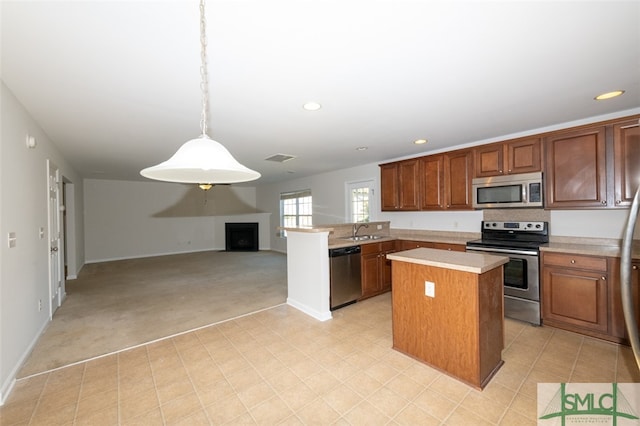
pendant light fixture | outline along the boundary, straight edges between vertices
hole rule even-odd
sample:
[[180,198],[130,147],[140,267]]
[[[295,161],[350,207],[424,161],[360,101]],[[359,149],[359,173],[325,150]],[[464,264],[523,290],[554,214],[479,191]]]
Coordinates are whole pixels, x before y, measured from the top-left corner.
[[202,110],[200,124],[202,134],[196,139],[189,140],[181,146],[171,158],[157,165],[143,169],[140,174],[147,178],[161,181],[181,183],[191,183],[196,184],[205,191],[217,184],[225,184],[251,181],[259,178],[261,174],[244,166],[237,161],[222,144],[210,138],[207,133],[208,83],[206,53],[206,28],[204,0],[200,0],[200,26],[201,60],[200,72],[201,76]]

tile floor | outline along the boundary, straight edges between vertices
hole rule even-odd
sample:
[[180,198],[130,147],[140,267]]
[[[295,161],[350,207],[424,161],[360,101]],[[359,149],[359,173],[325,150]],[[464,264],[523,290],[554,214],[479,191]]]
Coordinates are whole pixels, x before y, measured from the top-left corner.
[[536,382],[639,382],[640,376],[634,369],[630,349],[547,327],[536,327],[506,319],[504,365],[483,392],[477,391],[425,365],[392,350],[390,295],[386,294],[336,311],[332,321],[319,322],[288,306],[283,305],[136,348],[20,380],[0,412],[1,425],[123,425],[300,424],[519,425],[536,424]]

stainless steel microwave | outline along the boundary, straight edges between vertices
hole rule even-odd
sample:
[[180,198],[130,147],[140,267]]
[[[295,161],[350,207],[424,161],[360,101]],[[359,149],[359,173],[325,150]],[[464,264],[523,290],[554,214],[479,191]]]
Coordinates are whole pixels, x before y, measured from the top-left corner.
[[475,209],[498,208],[526,208],[543,207],[543,197],[542,172],[536,172],[534,173],[528,173],[482,178],[475,178],[472,180],[473,200],[473,206]]

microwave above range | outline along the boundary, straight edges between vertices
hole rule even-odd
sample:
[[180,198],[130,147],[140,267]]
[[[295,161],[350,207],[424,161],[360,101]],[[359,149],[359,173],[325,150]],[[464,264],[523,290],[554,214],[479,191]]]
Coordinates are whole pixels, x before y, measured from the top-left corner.
[[530,173],[501,176],[482,178],[475,178],[472,180],[473,202],[474,209],[500,208],[543,208],[543,197],[542,172],[536,172]]

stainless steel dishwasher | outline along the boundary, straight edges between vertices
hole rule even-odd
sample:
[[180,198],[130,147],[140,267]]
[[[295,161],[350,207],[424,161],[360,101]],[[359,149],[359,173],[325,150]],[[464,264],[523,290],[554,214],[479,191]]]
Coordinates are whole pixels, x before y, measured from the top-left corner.
[[361,250],[360,246],[350,246],[341,248],[329,249],[330,267],[330,309],[334,310],[355,302],[361,297],[362,290],[361,285]]

